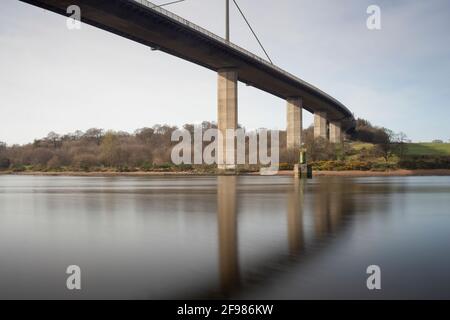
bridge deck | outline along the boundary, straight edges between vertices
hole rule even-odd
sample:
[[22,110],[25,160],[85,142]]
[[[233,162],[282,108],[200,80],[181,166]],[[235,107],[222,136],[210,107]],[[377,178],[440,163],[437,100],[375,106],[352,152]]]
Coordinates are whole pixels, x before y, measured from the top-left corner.
[[344,122],[344,129],[348,129],[353,124],[353,115],[344,105],[326,93],[263,59],[232,43],[146,0],[19,0],[66,16],[67,6],[78,5],[81,9],[81,21],[105,30],[205,67],[214,71],[226,68],[236,68],[239,72],[239,80],[247,84],[284,99],[295,97],[302,97],[305,109],[313,113],[318,111],[326,112],[330,121],[337,120],[349,120]]

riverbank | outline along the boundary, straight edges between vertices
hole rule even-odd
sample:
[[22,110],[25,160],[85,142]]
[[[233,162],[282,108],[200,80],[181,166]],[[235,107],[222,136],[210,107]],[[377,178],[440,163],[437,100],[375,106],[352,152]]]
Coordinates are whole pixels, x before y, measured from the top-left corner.
[[[27,171],[25,172],[0,172],[0,175],[42,176],[62,176],[95,177],[139,177],[170,176],[214,176],[219,175],[214,173],[182,172],[147,172],[143,171],[131,172],[77,172],[73,171],[61,172],[45,172]],[[350,171],[313,171],[313,177],[372,177],[395,176],[450,176],[450,169],[408,170],[404,170],[381,171],[360,171],[356,170]],[[281,171],[276,175],[281,176],[288,176],[293,175],[293,171]],[[256,173],[240,173],[239,175],[255,176],[260,174],[255,172]]]
[[398,169],[400,170],[382,171],[321,171],[314,171],[313,174],[315,176],[332,176],[355,177],[368,177],[391,176],[450,176],[450,169],[432,169],[414,170],[410,170]]
[[89,177],[122,177],[159,176],[212,176],[215,174],[201,174],[193,172],[148,172],[144,171],[128,172],[111,172],[107,171],[103,172],[83,172],[71,171],[51,172],[29,171],[23,172],[0,172],[0,175],[7,175],[30,176],[66,176]]

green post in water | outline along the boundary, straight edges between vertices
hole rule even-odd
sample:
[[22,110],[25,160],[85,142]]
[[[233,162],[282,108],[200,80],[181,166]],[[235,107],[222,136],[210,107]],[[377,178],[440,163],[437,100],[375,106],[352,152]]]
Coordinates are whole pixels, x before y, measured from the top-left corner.
[[306,151],[304,148],[301,148],[300,151],[299,164],[307,164]]
[[312,168],[311,166],[307,164],[307,156],[306,149],[302,148],[301,148],[299,152],[300,153],[299,162],[294,168],[294,173],[296,177],[303,178],[311,179],[312,177]]

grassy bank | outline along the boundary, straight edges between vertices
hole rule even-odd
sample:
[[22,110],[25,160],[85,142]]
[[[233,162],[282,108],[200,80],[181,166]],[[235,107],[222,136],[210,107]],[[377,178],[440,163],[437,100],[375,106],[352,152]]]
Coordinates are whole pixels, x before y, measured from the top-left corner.
[[407,145],[405,154],[409,156],[450,156],[450,143],[411,143]]
[[318,171],[361,171],[384,172],[399,170],[443,170],[450,169],[450,144],[442,143],[411,143],[403,145],[402,148],[394,148],[387,158],[380,155],[379,147],[371,143],[355,142],[350,142],[345,145],[345,151],[340,160],[334,160],[312,161],[313,170]]

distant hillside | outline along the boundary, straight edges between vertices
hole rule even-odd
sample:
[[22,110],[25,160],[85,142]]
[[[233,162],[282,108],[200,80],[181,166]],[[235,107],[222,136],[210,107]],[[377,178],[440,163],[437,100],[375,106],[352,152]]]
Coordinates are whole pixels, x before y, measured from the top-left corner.
[[[405,156],[450,156],[450,143],[407,143],[405,150]],[[361,142],[351,142],[350,145],[352,149],[359,152],[364,149],[369,150],[375,147],[375,145],[371,143]]]
[[334,171],[357,170],[384,171],[400,169],[408,169],[412,170],[427,169],[450,169],[450,144],[440,143],[424,143],[394,144],[390,149],[388,158],[382,156],[382,145],[378,145],[366,142],[355,141],[344,144],[344,156],[335,160],[311,161],[314,170],[319,171]]
[[423,156],[427,155],[440,156],[450,156],[450,143],[411,143],[407,145],[406,151],[406,155],[415,156]]

